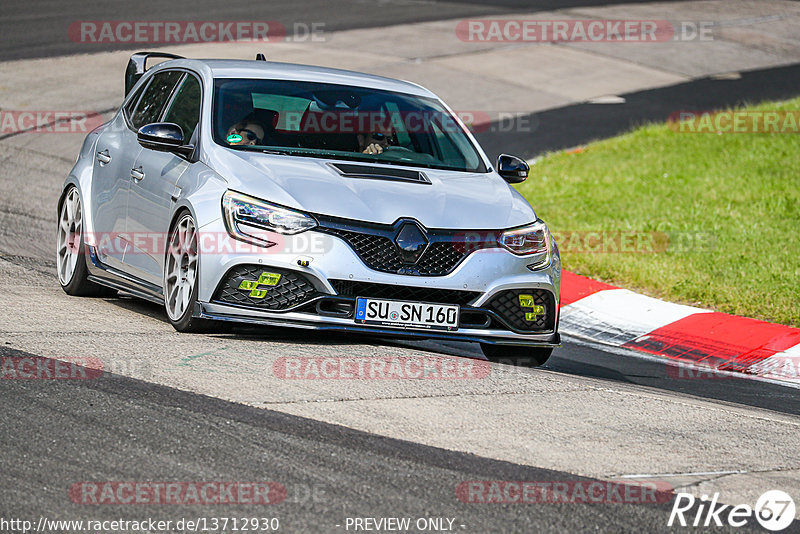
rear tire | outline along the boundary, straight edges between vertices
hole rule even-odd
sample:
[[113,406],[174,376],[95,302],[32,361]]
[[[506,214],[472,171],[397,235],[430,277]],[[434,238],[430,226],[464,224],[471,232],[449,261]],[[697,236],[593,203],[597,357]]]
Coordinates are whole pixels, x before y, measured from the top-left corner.
[[524,366],[537,367],[545,364],[552,354],[553,349],[546,347],[534,347],[510,345],[502,345],[481,343],[481,350],[488,360],[499,363],[505,363]]
[[83,218],[80,194],[75,186],[69,186],[65,191],[59,203],[57,237],[57,273],[61,287],[68,295],[92,297],[116,295],[116,290],[111,289],[89,281],[83,230]]
[[192,316],[197,301],[198,287],[198,270],[199,262],[198,239],[195,222],[190,212],[185,210],[179,214],[170,230],[164,267],[164,291],[165,309],[169,320],[175,330],[185,333],[200,333],[209,330],[210,322]]

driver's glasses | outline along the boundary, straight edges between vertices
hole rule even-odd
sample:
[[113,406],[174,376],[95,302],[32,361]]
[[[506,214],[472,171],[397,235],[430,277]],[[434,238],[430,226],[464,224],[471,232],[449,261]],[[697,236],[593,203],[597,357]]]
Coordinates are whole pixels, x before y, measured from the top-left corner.
[[245,138],[249,141],[256,141],[260,138],[255,132],[248,128],[246,124],[238,125],[238,124],[231,127],[228,135],[234,134],[238,134]]
[[379,142],[383,142],[385,140],[389,145],[394,144],[393,135],[387,135],[383,133],[377,132],[373,133],[369,135],[375,140]]

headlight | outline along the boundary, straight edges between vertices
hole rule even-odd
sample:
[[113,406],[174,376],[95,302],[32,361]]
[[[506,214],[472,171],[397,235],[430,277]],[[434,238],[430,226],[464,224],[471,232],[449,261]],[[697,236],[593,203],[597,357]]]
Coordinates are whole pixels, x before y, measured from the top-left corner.
[[269,247],[277,244],[266,239],[266,232],[274,232],[286,235],[293,235],[308,230],[317,226],[316,220],[312,217],[303,213],[274,205],[234,191],[227,191],[223,198],[223,212],[228,232],[234,237],[260,246]]
[[551,240],[549,231],[546,225],[543,221],[539,220],[534,223],[525,227],[504,232],[498,239],[498,243],[516,255],[525,256],[530,256],[532,263],[527,267],[534,269],[545,266],[549,264],[551,252]]

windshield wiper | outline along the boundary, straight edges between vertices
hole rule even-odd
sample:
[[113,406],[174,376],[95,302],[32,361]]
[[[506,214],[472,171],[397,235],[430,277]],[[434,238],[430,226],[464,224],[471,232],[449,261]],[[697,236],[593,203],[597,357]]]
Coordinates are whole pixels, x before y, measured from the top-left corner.
[[306,151],[301,149],[289,148],[262,148],[257,146],[247,145],[232,145],[228,148],[239,150],[252,151],[273,155],[282,155],[319,158],[328,159],[336,159],[348,161],[355,161],[376,164],[383,164],[392,166],[419,167],[430,169],[463,172],[480,172],[472,170],[443,166],[422,162],[410,162],[391,160],[377,159],[353,153],[344,154],[338,151]]
[[226,147],[234,150],[247,151],[258,152],[262,153],[280,155],[294,155],[292,152],[283,150],[273,149],[266,149],[255,146],[249,145],[230,145]]

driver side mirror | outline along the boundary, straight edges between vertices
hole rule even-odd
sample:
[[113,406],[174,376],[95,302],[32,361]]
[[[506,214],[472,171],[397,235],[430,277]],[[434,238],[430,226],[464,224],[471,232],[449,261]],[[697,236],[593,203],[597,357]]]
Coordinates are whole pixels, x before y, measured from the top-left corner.
[[194,145],[185,145],[183,131],[179,125],[172,123],[152,123],[141,127],[137,133],[137,139],[140,145],[149,149],[164,152],[175,152],[182,155],[187,156],[191,155],[194,150]]
[[529,165],[523,160],[517,157],[505,154],[501,154],[498,158],[497,165],[497,172],[509,184],[521,183],[525,181],[529,173]]

